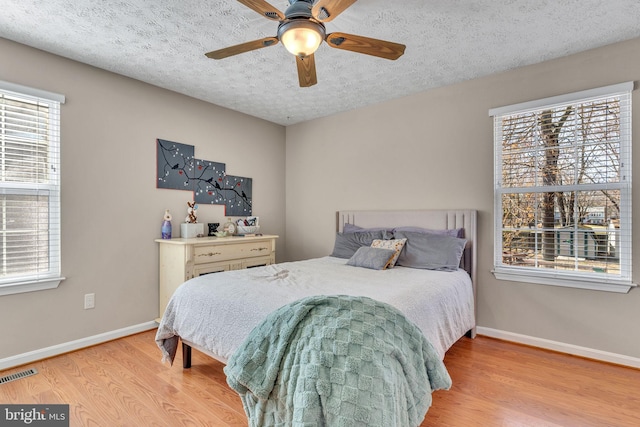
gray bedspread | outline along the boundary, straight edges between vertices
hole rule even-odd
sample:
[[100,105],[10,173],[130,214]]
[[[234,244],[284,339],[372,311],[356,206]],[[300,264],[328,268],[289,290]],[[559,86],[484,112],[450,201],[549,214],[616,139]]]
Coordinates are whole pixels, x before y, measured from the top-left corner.
[[354,426],[407,427],[420,425],[432,402],[431,391],[450,388],[451,380],[438,354],[419,329],[398,310],[387,304],[363,296],[310,296],[283,306],[266,317],[251,333],[229,360],[224,370],[229,384],[240,395],[251,426]]

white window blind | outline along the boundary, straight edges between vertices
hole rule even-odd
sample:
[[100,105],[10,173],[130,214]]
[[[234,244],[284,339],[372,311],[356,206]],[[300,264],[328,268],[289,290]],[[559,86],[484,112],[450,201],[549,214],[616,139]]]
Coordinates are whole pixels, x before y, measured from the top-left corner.
[[632,82],[490,110],[494,118],[494,138],[495,168],[494,173],[495,235],[494,274],[501,279],[602,290],[625,292],[632,286],[631,265],[631,93],[634,86]]
[[60,239],[60,104],[65,101],[62,96],[0,81],[0,295],[56,287],[61,280]]

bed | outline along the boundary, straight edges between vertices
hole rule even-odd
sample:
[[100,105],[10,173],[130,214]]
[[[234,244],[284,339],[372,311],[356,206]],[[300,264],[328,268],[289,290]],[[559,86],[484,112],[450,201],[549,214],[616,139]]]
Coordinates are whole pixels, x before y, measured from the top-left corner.
[[[464,335],[475,337],[477,212],[473,210],[419,210],[339,211],[336,215],[336,231],[341,234],[349,225],[367,229],[376,228],[419,227],[431,230],[462,230],[466,242],[459,270],[454,272],[435,271],[396,267],[383,272],[346,266],[345,259],[328,256],[310,260],[275,264],[263,267],[205,275],[190,280],[175,292],[159,325],[156,340],[163,354],[163,360],[173,362],[180,340],[182,344],[184,369],[190,367],[191,347],[225,363],[254,327],[271,312],[285,304],[308,296],[320,294],[340,294],[366,296],[396,306],[421,328],[426,337],[431,341],[442,358],[448,348]],[[343,282],[347,275],[352,282],[348,285]],[[402,283],[402,286],[385,286],[389,283]]]
[[[411,210],[407,211],[341,211],[336,214],[336,242],[332,256],[201,276],[185,282],[174,293],[161,320],[156,337],[164,361],[173,362],[180,342],[183,350],[183,368],[190,368],[192,347],[224,363],[229,384],[241,395],[251,425],[280,425],[278,420],[263,424],[264,415],[279,417],[283,401],[291,397],[284,385],[276,382],[283,374],[277,370],[261,371],[276,351],[271,350],[285,333],[272,325],[290,324],[294,316],[299,329],[290,335],[310,341],[303,331],[320,329],[308,329],[307,319],[291,314],[300,312],[301,303],[313,313],[320,304],[325,322],[331,323],[330,331],[336,335],[335,314],[327,315],[327,305],[369,301],[399,312],[396,319],[415,326],[424,342],[410,345],[412,349],[418,347],[429,360],[422,363],[431,367],[431,379],[416,382],[406,375],[401,386],[406,393],[424,397],[402,399],[402,406],[414,401],[415,407],[379,412],[381,418],[375,422],[369,418],[360,425],[418,425],[431,403],[430,391],[450,386],[447,370],[440,367],[446,351],[464,335],[475,337],[476,253],[476,210]],[[359,246],[357,252],[395,253],[388,246],[387,233],[395,233],[397,243],[404,237],[407,245],[402,252],[397,250],[394,259],[408,251],[409,245],[426,228],[428,236],[447,235],[461,247],[455,265],[435,271],[417,268],[405,259],[403,265],[382,269],[366,268],[354,261],[357,254],[342,255],[339,240],[345,238],[352,244],[352,233],[385,237],[375,241],[385,246],[372,251],[373,243]],[[250,376],[271,379],[262,399],[258,390],[247,394],[244,385],[251,383]],[[317,396],[304,392],[303,404],[317,407],[327,404],[319,387]],[[394,345],[413,337],[391,338],[387,356],[395,358],[398,352]],[[323,349],[317,344],[316,358],[339,356],[340,351]],[[350,405],[347,398],[336,400],[335,416],[345,416],[337,408]],[[360,416],[371,417],[379,408],[358,408]],[[390,415],[411,416],[415,411],[416,419],[389,420]],[[287,354],[273,364],[284,370],[284,361],[294,357]],[[408,370],[407,352],[403,352],[401,372]],[[345,354],[344,364],[354,363],[354,356]],[[267,399],[278,391],[282,394],[282,399]],[[350,418],[335,423],[349,425],[355,420]],[[302,416],[298,407],[287,416]],[[248,374],[242,370],[248,365],[254,369]],[[351,407],[349,417],[359,415]],[[327,372],[336,370],[331,361]],[[307,371],[298,368],[296,376]],[[291,425],[292,418],[288,418],[284,425]],[[299,344],[285,343],[284,348]],[[295,381],[291,389],[300,388]],[[352,316],[351,309],[342,312]],[[370,363],[370,358],[357,363]],[[424,396],[425,385],[430,393]],[[388,374],[380,371],[380,378]]]

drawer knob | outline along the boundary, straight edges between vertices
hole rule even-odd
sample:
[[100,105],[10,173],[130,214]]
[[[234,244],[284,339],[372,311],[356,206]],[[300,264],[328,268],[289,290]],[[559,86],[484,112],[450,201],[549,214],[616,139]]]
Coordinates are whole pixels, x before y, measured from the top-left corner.
[[250,250],[252,251],[259,251],[268,250],[268,248],[262,247],[258,248],[254,248]]

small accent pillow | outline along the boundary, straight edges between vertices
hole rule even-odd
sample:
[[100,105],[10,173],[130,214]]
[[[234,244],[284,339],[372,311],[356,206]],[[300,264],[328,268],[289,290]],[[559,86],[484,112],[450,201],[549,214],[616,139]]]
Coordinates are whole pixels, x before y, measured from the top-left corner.
[[443,235],[426,233],[408,232],[410,231],[402,232],[396,232],[396,237],[407,239],[404,249],[397,261],[397,265],[414,268],[449,271],[454,271],[459,268],[460,262],[466,242],[464,239]]
[[336,234],[334,249],[330,256],[341,258],[351,258],[360,247],[365,246],[369,247],[374,239],[383,239],[383,231],[374,231],[372,232],[337,233]]
[[394,254],[389,260],[387,266],[384,268],[392,268],[395,266],[399,256],[407,240],[406,237],[402,239],[382,240],[377,239],[372,242],[371,247],[378,248],[394,249]]
[[395,251],[391,249],[368,247],[362,247],[359,248],[351,258],[347,261],[347,265],[378,270],[382,270],[386,268],[391,258],[395,255]]

